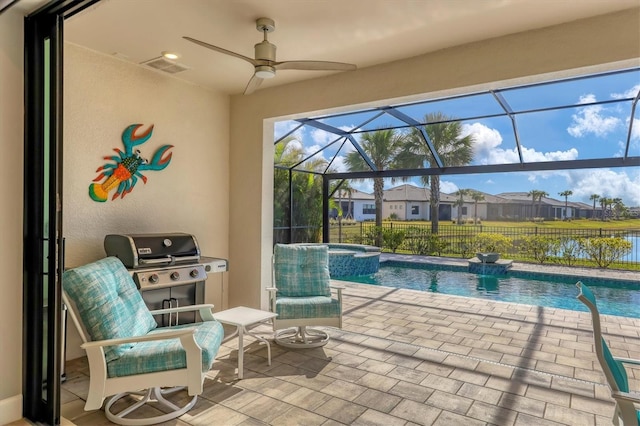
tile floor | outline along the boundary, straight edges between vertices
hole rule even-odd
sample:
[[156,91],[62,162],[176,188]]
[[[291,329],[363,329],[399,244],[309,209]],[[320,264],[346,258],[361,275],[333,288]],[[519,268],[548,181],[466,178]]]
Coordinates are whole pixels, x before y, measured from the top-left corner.
[[[325,347],[305,350],[288,350],[272,344],[272,366],[266,365],[266,348],[250,337],[246,339],[244,380],[237,380],[237,339],[223,345],[205,383],[205,390],[192,410],[178,419],[167,423],[173,425],[403,425],[425,424],[430,425],[610,425],[614,406],[593,352],[590,317],[587,313],[340,282],[345,285],[343,330],[328,329],[332,339]],[[62,415],[77,425],[109,425],[102,411],[83,412],[83,407],[88,387],[88,370],[85,357],[67,363],[67,381],[63,385]],[[640,319],[603,316],[603,329],[615,356],[640,358]],[[631,388],[640,388],[640,369],[629,369]],[[268,335],[270,327],[260,326],[257,330]],[[187,393],[182,392],[175,397],[182,400]]]

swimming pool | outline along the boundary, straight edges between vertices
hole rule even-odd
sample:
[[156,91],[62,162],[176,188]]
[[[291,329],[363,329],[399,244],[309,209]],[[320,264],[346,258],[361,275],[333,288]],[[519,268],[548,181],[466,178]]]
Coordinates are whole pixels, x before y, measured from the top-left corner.
[[411,265],[406,262],[387,261],[382,263],[378,272],[370,275],[346,277],[339,280],[367,284],[424,291],[509,302],[582,311],[587,311],[586,307],[576,299],[577,291],[575,283],[579,280],[591,288],[597,298],[600,313],[627,317],[640,318],[640,282],[595,279],[587,277],[578,277],[547,274],[536,276],[529,272],[523,273],[512,271],[507,275],[492,276],[469,273],[462,267],[425,264],[415,264]]

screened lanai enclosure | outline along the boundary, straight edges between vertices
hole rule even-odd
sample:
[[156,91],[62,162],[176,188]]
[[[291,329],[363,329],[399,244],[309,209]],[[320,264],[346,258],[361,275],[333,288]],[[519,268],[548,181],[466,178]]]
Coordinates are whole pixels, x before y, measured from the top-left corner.
[[426,236],[442,234],[446,227],[470,222],[481,226],[483,220],[539,221],[613,218],[622,215],[629,218],[639,213],[640,197],[633,197],[634,188],[640,193],[640,112],[637,107],[640,96],[640,69],[635,68],[566,79],[492,89],[320,116],[313,116],[279,122],[275,125],[274,184],[274,242],[363,242],[382,245],[382,220],[391,219],[430,223],[420,231]]

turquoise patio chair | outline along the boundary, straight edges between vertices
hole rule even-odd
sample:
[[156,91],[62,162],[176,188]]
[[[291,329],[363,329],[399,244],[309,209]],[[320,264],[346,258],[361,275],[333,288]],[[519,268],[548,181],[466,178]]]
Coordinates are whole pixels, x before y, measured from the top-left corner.
[[328,245],[275,244],[273,260],[273,286],[268,289],[270,311],[279,315],[273,320],[274,340],[280,345],[292,348],[307,348],[324,346],[330,338],[326,332],[312,327],[327,326],[342,328],[342,287],[330,285]]
[[576,286],[579,290],[578,299],[587,306],[591,313],[593,326],[593,333],[597,358],[600,364],[611,391],[611,395],[616,403],[613,419],[613,424],[619,426],[638,426],[640,422],[640,410],[636,409],[636,404],[640,404],[640,393],[636,392],[630,392],[627,373],[623,364],[631,364],[640,365],[640,360],[624,358],[614,357],[611,353],[601,333],[600,318],[595,297],[591,290],[581,282],[577,282]]
[[[213,318],[211,309],[214,305],[196,305],[152,311],[148,310],[131,276],[120,260],[113,256],[67,271],[63,274],[63,300],[83,342],[81,346],[86,352],[89,364],[90,384],[85,406],[86,411],[100,409],[106,397],[112,396],[105,405],[104,410],[108,421],[123,425],[145,425],[165,422],[184,414],[194,406],[198,395],[202,393],[205,375],[211,367],[220,346],[224,333],[222,325]],[[188,311],[197,309],[203,322],[170,327],[158,328],[153,315]],[[127,417],[137,409],[145,406],[146,402],[158,402],[166,413],[155,417],[135,418]],[[163,396],[185,388],[188,392],[187,404],[179,408]],[[114,403],[127,396],[135,396],[121,402],[134,401],[116,414],[110,410]]]

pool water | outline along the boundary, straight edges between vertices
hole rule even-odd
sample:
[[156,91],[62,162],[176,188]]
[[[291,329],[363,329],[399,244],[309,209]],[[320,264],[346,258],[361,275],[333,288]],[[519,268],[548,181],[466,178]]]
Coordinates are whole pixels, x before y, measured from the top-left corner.
[[523,277],[517,276],[515,272],[497,276],[468,273],[465,269],[455,270],[436,269],[433,265],[422,265],[418,268],[394,265],[388,262],[381,264],[379,272],[369,275],[340,278],[341,280],[366,284],[416,290],[500,301],[581,311],[588,311],[584,305],[576,299],[578,292],[575,283],[579,280],[591,288],[596,297],[600,313],[627,317],[640,318],[640,282],[619,281],[603,282],[592,282],[589,277],[545,276],[539,279],[531,276]]

